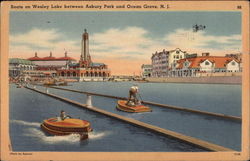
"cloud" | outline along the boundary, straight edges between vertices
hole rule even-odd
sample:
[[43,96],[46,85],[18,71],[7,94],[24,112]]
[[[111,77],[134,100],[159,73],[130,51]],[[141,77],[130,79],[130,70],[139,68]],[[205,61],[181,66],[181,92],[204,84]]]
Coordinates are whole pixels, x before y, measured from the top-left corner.
[[122,29],[112,28],[103,33],[99,33],[95,34],[92,36],[93,42],[100,45],[99,47],[106,48],[113,48],[124,49],[128,48],[133,49],[138,49],[139,46],[145,43],[146,44],[152,43],[152,41],[148,38],[146,36],[148,32],[145,29],[137,27],[128,27],[124,29]]
[[164,49],[168,50],[172,50],[176,48],[180,48],[190,53],[199,52],[197,53],[207,52],[211,52],[211,54],[223,54],[226,52],[239,52],[241,49],[241,35],[234,34],[230,35],[224,35],[220,36],[207,34],[205,31],[194,32],[190,29],[184,29],[180,28],[175,30],[175,31],[163,34],[162,37],[154,38],[150,36],[150,32],[140,27],[131,26],[124,28],[112,28],[101,33],[95,33],[91,38],[91,44],[93,44],[90,48],[93,55],[97,57],[104,57],[104,55],[108,57],[114,58],[127,59],[143,59],[145,58],[150,59],[151,54],[157,51],[161,51]]
[[73,40],[68,40],[68,38],[62,34],[59,30],[55,29],[44,29],[34,28],[29,31],[29,32],[18,34],[16,34],[10,35],[10,53],[13,55],[17,55],[18,53],[22,53],[26,52],[26,54],[29,58],[31,56],[30,53],[33,53],[38,51],[40,53],[47,53],[46,55],[51,51],[56,53],[60,53],[61,57],[64,52],[64,50],[79,54],[80,48],[80,42]]
[[166,35],[165,36],[164,40],[167,41],[168,46],[178,47],[187,50],[194,49],[199,50],[203,49],[205,53],[205,50],[226,50],[241,50],[241,35],[233,34],[234,35],[221,36],[213,35],[209,35],[204,31],[193,32],[192,30],[188,29],[176,29],[174,32]]
[[149,32],[143,28],[131,26],[132,27],[122,28],[112,28],[102,33],[96,33],[92,36],[91,37],[91,41],[93,44],[93,46],[91,46],[92,53],[96,55],[102,55],[104,51],[108,52],[109,56],[118,57],[116,56],[124,57],[128,56],[132,58],[136,58],[145,56],[146,55],[150,54],[156,50],[160,43],[161,48],[163,48],[163,46],[162,42],[159,43],[158,41],[153,39],[154,38],[149,37]]
[[59,40],[62,36],[56,29],[44,30],[39,29],[35,28],[29,31],[30,32],[20,34],[12,35],[11,34],[10,39],[11,43],[20,44],[32,45],[35,46],[47,48],[52,48],[53,46],[53,41]]

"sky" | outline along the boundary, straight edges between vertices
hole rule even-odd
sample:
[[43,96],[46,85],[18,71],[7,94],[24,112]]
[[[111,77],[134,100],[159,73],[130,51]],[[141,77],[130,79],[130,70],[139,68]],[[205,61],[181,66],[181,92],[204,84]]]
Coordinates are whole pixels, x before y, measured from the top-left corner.
[[[171,50],[178,48],[189,53],[195,53],[210,52],[211,55],[223,55],[227,53],[236,53],[241,52],[241,12],[185,12],[175,11],[157,12],[153,11],[143,12],[123,12],[101,11],[96,12],[92,11],[64,12],[66,11],[42,12],[26,12],[14,11],[10,13],[10,35],[9,39],[10,43],[10,57],[21,58],[28,58],[33,56],[36,51],[39,57],[43,57],[48,56],[51,51],[55,57],[63,57],[66,50],[69,56],[79,60],[81,48],[81,36],[85,28],[89,32],[89,45],[90,53],[93,62],[102,62],[108,65],[111,70],[112,74],[121,75],[127,74],[131,75],[140,73],[140,68],[142,64],[150,64],[152,53],[164,50]],[[192,26],[196,24],[206,26],[206,28],[197,32],[193,32]]]

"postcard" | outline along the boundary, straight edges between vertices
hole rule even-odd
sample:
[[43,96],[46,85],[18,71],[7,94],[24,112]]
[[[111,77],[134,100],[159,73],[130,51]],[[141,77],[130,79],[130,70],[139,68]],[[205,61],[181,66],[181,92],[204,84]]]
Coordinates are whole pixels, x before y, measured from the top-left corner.
[[244,1],[60,1],[6,1],[1,4],[1,148],[1,161],[24,160],[124,160],[128,161],[137,160],[149,161],[182,160],[249,160],[249,154],[249,9],[249,2]]

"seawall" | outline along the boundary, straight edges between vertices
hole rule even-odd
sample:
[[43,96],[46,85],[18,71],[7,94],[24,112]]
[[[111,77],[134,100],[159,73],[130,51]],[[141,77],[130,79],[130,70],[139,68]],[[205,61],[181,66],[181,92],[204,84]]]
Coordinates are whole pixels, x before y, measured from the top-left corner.
[[240,76],[208,76],[206,77],[173,77],[159,78],[151,77],[146,79],[147,81],[152,82],[160,82],[165,83],[163,82],[170,83],[192,83],[209,84],[241,84],[242,82],[242,77]]

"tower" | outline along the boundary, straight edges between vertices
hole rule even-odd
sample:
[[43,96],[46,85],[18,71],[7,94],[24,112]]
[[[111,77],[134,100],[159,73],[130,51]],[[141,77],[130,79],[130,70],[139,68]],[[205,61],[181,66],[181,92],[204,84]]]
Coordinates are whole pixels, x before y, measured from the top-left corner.
[[86,29],[84,29],[84,33],[82,35],[81,50],[81,54],[80,61],[82,65],[80,66],[88,67],[91,62],[91,58],[89,52],[89,37]]
[[89,39],[88,34],[86,29],[85,29],[83,34],[82,35],[82,41],[81,48],[82,46],[81,54],[81,58],[83,61],[87,61],[89,53]]

